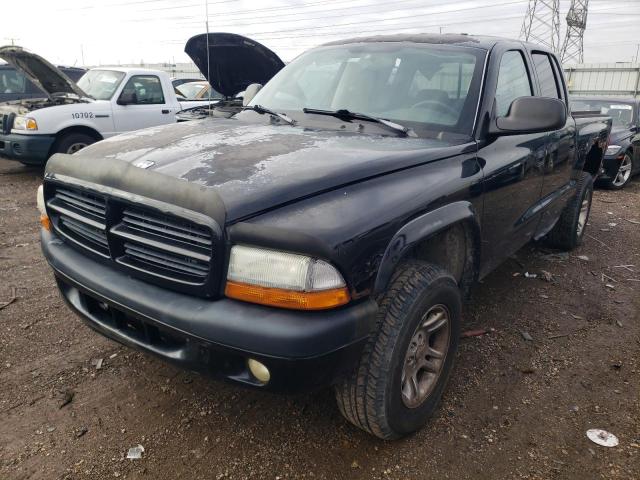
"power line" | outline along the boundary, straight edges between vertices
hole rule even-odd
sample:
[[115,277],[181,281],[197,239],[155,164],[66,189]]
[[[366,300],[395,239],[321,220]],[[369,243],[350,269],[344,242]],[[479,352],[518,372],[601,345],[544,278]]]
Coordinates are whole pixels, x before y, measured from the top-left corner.
[[[314,30],[329,28],[333,28],[345,26],[351,26],[396,20],[400,20],[428,16],[432,16],[436,14],[449,13],[454,13],[464,11],[471,11],[480,9],[484,10],[490,8],[499,7],[523,3],[524,0],[512,0],[505,2],[499,3],[488,6],[479,7],[459,8],[454,10],[450,10],[446,12],[440,12],[436,13],[432,12],[421,14],[415,14],[392,17],[378,20],[368,20],[335,24],[331,25],[323,25],[311,27],[303,27],[291,29],[280,29],[275,31],[257,32],[251,33],[254,35],[260,34],[285,33]],[[317,17],[309,20],[321,20],[323,17]],[[245,25],[247,26],[251,26],[255,24]]]
[[[449,27],[453,26],[487,22],[496,22],[521,18],[521,15],[512,15],[510,16],[504,16],[497,18],[494,16],[487,18],[476,19],[460,22],[442,22],[430,24],[420,23],[416,25],[401,27],[394,25],[389,25],[377,27],[373,29],[358,29],[357,33],[351,32],[333,32],[315,33],[299,34],[287,36],[263,36],[275,33],[277,34],[280,32],[255,32],[250,35],[254,38],[263,40],[278,40],[296,38],[305,38],[345,36],[352,37],[357,36],[362,33],[369,33],[386,32],[390,31],[397,32],[409,30],[420,30],[424,32],[426,28],[436,28],[440,26],[445,26]],[[177,39],[167,41],[162,43],[180,44],[185,40]],[[375,23],[373,22],[364,22],[367,23]],[[312,28],[307,30],[313,30]]]
[[[374,7],[378,8],[382,7],[383,9],[382,13],[389,10],[388,6],[377,1],[372,4],[364,5],[353,5],[353,1],[351,0],[349,5],[345,7],[339,7],[310,12],[295,12],[282,14],[278,13],[274,15],[269,15],[257,17],[253,16],[252,20],[260,20],[260,24],[267,23],[262,21],[263,19],[278,18],[280,22],[286,22],[303,21],[313,19],[315,17],[306,17],[302,19],[285,19],[284,17],[305,15],[337,11],[343,11],[357,9],[370,8]],[[416,2],[424,3],[424,0],[396,0],[394,3],[394,7],[399,4],[411,3]],[[451,5],[451,1],[443,1],[428,7],[435,7]],[[329,18],[340,17],[343,15],[330,15],[322,18]],[[220,19],[226,15],[225,14],[216,15],[216,19]],[[184,24],[197,22],[197,19],[189,22],[177,22]],[[233,25],[242,25],[234,21]],[[377,12],[359,12],[362,13],[379,13]],[[318,2],[321,4],[326,4],[326,0],[325,2]],[[239,19],[243,21],[247,19]]]
[[[139,0],[135,1],[112,4],[88,5],[78,7],[73,7],[58,9],[58,11],[66,11],[89,10],[109,8],[114,7],[138,5],[152,3],[176,3],[169,0]],[[202,7],[202,3],[198,4],[178,5],[171,6],[170,9],[188,8],[198,6]],[[239,0],[217,0],[206,2],[210,5],[235,2]],[[145,11],[152,11],[153,9],[148,10],[142,10]]]

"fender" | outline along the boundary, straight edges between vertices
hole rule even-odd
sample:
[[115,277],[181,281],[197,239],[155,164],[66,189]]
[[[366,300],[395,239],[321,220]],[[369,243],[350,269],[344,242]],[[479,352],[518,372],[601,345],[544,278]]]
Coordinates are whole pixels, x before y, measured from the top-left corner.
[[38,134],[46,134],[55,135],[64,130],[75,127],[88,128],[99,133],[101,137],[105,138],[114,133],[114,128],[113,117],[110,103],[105,101],[92,101],[87,103],[78,103],[52,106],[33,111],[28,115],[35,119],[38,125]]
[[[391,240],[382,258],[376,279],[373,294],[378,294],[385,290],[396,267],[409,250],[420,242],[449,227],[462,221],[470,221],[474,227],[474,241],[480,238],[480,230],[479,221],[475,209],[469,201],[458,201],[439,208],[415,218],[403,226],[394,236]],[[474,271],[477,271],[478,255],[474,263]]]

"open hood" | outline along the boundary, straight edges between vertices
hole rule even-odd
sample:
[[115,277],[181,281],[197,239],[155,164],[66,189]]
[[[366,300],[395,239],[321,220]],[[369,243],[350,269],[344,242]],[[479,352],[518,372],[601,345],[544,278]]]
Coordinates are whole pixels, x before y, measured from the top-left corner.
[[25,75],[29,80],[46,93],[51,101],[54,94],[73,94],[83,98],[89,96],[79,88],[76,83],[55,66],[40,56],[27,51],[20,47],[16,46],[5,46],[0,48],[0,57]]
[[265,84],[280,70],[284,67],[284,63],[275,53],[259,43],[239,35],[228,33],[209,33],[207,43],[207,34],[196,35],[188,40],[185,47],[185,52],[191,58],[214,89],[227,97],[232,97],[246,89],[250,84],[255,83]]

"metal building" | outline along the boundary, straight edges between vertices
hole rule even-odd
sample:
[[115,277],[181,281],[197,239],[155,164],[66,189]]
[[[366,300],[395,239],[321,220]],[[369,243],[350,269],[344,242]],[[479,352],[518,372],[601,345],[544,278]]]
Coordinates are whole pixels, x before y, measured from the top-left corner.
[[640,97],[640,63],[614,63],[610,64],[587,64],[565,65],[564,72],[570,94],[580,96],[596,95],[634,97]]

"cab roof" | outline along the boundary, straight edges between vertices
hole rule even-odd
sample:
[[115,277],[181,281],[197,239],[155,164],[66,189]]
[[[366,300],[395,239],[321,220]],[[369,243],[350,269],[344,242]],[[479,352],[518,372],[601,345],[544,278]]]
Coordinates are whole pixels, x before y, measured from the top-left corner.
[[455,34],[449,33],[445,34],[423,33],[410,33],[406,34],[393,34],[369,36],[357,37],[324,43],[323,46],[352,44],[355,43],[368,43],[399,42],[440,45],[448,45],[471,46],[487,50],[491,49],[498,43],[517,43],[522,45],[529,49],[548,51],[548,49],[542,46],[518,40],[494,36],[459,34]]

